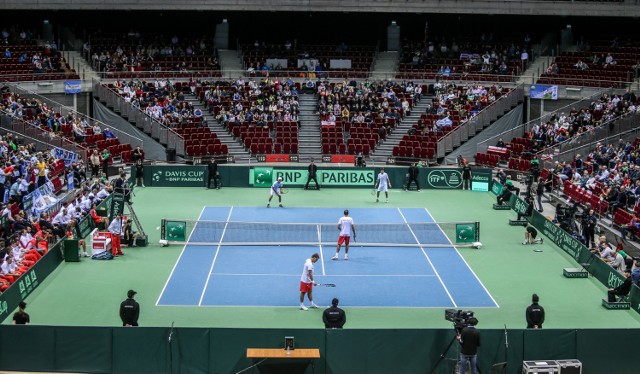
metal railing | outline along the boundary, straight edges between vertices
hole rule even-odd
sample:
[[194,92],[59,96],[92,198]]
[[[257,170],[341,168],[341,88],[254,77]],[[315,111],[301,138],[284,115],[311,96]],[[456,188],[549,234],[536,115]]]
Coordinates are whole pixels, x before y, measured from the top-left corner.
[[595,149],[597,143],[614,144],[621,140],[625,141],[630,141],[640,136],[640,127],[637,125],[640,120],[640,113],[626,113],[624,116],[613,119],[604,123],[592,132],[587,132],[550,147],[544,149],[537,154],[539,159],[544,160],[544,167],[549,168],[554,167],[555,162],[572,162],[578,154],[585,156]]
[[547,123],[553,116],[568,110],[573,107],[580,109],[587,107],[595,100],[605,94],[611,94],[613,89],[605,89],[589,97],[581,99],[563,107],[542,115],[538,118],[505,131],[481,142],[477,146],[477,153],[487,153],[488,147],[497,143],[498,139],[502,139],[506,143],[517,137],[522,137],[535,126],[540,124]]
[[108,127],[111,130],[116,134],[121,143],[130,143],[134,148],[138,146],[144,147],[144,141],[140,138],[101,122],[85,114],[79,113],[72,108],[46,97],[42,96],[19,85],[9,84],[11,91],[19,94],[24,97],[35,97],[40,101],[47,104],[47,106],[55,112],[65,115],[72,111],[73,111],[91,121],[100,123],[102,128]]
[[104,102],[116,112],[140,129],[164,145],[169,149],[175,149],[178,155],[185,155],[185,138],[174,131],[174,130],[157,121],[139,108],[132,105],[116,92],[112,89],[106,86],[100,80],[93,80],[93,89],[94,95]]
[[506,95],[501,97],[482,110],[476,115],[472,117],[464,123],[460,125],[447,134],[437,142],[437,158],[445,157],[447,153],[452,151],[470,138],[474,136],[483,129],[494,121],[500,116],[524,99],[524,87],[521,85],[512,90]]
[[55,133],[46,131],[19,118],[1,112],[0,117],[0,127],[6,132],[8,132],[19,138],[23,138],[35,144],[39,149],[42,148],[46,149],[55,147],[76,153],[87,164],[87,155],[86,148],[66,138],[57,136]]

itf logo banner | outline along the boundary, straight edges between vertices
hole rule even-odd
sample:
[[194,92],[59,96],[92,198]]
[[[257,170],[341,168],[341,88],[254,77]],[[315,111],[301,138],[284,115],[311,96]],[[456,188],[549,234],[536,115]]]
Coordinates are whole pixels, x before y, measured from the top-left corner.
[[73,94],[80,93],[82,90],[81,80],[66,80],[64,84],[64,88],[65,94]]

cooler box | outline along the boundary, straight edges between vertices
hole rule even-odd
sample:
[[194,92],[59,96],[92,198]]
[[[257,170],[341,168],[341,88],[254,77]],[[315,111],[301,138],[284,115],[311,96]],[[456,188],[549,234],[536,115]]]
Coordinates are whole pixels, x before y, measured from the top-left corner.
[[63,242],[63,248],[64,258],[65,262],[79,262],[80,260],[78,252],[79,250],[78,243],[78,239],[65,239]]
[[111,251],[111,233],[107,232],[103,232],[95,231],[92,236],[92,254],[97,254],[106,251]]

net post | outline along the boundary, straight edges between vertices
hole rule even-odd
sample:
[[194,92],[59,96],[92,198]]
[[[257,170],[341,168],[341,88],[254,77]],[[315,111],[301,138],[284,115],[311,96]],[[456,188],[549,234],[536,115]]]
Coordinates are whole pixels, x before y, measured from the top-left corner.
[[162,240],[166,240],[166,219],[162,218],[164,219],[161,219],[161,238]]
[[475,240],[476,242],[480,242],[480,222],[476,221],[478,222],[475,222]]

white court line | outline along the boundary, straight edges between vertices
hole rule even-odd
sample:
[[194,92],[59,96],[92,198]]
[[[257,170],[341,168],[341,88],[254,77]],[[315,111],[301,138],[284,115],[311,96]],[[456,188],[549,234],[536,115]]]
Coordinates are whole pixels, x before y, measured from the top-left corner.
[[[344,274],[342,275],[331,275],[331,277],[436,277],[436,274],[375,274],[377,275],[366,274],[354,275]],[[296,274],[258,274],[236,273],[218,273],[215,275],[226,276],[269,276],[284,277],[288,277],[299,276]]]
[[[469,265],[464,258],[459,252],[457,248],[451,241],[448,237],[440,227],[438,224],[437,226],[444,236],[454,249],[456,253],[462,260],[465,264],[469,270],[478,281],[487,294],[491,299],[494,303],[496,307],[500,307],[491,294]],[[426,212],[432,219],[435,222],[434,218],[427,209],[428,208],[424,208]]]
[[319,248],[320,254],[321,264],[322,270],[322,274],[323,276],[326,275],[325,272],[325,267],[323,253],[322,247],[321,230],[321,225],[317,225],[318,239]]
[[220,237],[219,242],[217,246],[216,252],[209,271],[208,276],[199,300],[198,306],[201,306],[202,301],[205,294],[212,274],[213,268],[220,250],[225,233],[233,210],[233,206],[232,206],[229,211],[224,228]]
[[201,218],[207,206],[203,206],[203,207],[191,233],[190,234],[177,260],[174,265],[170,274],[157,300],[155,305],[158,306],[158,304],[169,282],[172,277],[175,270],[178,264],[179,263],[184,252],[197,225],[197,221]]
[[397,210],[401,216],[403,220],[409,229],[412,235],[416,241],[420,248],[433,270],[439,281],[442,285],[444,289],[456,309],[457,305],[440,276],[438,272],[427,254],[424,249],[414,232],[408,224],[408,222],[399,207]]

